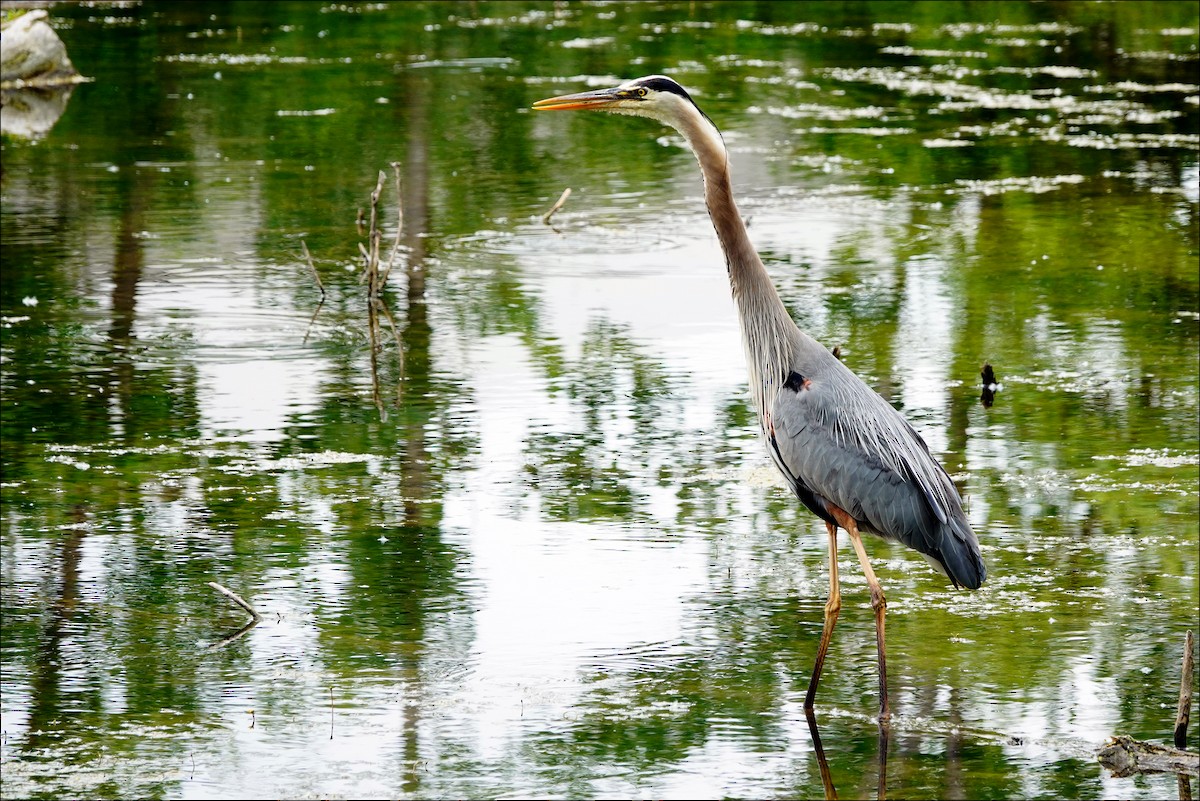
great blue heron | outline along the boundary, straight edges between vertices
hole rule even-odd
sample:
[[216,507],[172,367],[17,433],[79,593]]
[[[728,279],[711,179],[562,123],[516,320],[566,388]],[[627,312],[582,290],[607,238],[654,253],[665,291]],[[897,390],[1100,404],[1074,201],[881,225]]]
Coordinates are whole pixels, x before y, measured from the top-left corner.
[[639,78],[613,88],[554,97],[534,103],[534,110],[593,110],[648,117],[674,128],[687,140],[702,169],[707,209],[725,255],[733,297],[739,313],[751,390],[768,453],[800,501],[826,523],[829,549],[830,590],[816,659],[805,700],[805,710],[811,713],[828,646],[841,606],[837,561],[837,527],[846,530],[869,584],[876,623],[881,721],[889,717],[885,649],[885,598],[862,543],[859,532],[866,532],[913,547],[956,586],[978,589],[987,575],[979,547],[954,484],[908,421],[837,358],[793,323],[748,235],[733,197],[728,155],[719,130],[679,84],[663,75]]

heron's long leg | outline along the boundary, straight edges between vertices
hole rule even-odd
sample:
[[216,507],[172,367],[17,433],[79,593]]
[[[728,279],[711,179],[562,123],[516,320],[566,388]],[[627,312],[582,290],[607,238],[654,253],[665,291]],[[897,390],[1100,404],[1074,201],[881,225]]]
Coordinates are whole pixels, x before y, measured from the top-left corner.
[[809,711],[813,709],[816,691],[831,638],[840,610],[841,605],[837,561],[837,525],[827,522],[826,524],[829,537],[830,591],[825,607],[824,627],[804,705],[805,710]]
[[880,720],[886,720],[890,714],[886,675],[885,640],[885,623],[884,619],[886,603],[881,587],[870,564],[854,520],[847,515],[844,520],[839,519],[839,523],[847,530],[850,539],[860,561],[870,589],[872,604],[875,614],[879,668],[880,704]]

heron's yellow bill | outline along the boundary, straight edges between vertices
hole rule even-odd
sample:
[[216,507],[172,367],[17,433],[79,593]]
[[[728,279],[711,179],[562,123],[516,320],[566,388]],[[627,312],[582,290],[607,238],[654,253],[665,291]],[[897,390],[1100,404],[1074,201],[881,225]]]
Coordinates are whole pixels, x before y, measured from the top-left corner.
[[610,105],[623,98],[610,89],[592,91],[552,97],[535,102],[531,108],[537,110],[574,110],[597,109]]

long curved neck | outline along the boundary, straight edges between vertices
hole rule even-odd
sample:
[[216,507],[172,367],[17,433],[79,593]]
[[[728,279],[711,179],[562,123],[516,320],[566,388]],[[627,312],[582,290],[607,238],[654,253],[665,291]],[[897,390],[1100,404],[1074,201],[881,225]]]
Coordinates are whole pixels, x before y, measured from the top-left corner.
[[698,113],[684,120],[676,126],[692,147],[703,173],[706,204],[711,220],[724,252],[732,293],[738,309],[749,371],[750,385],[764,428],[768,427],[770,409],[780,386],[787,376],[800,336],[750,239],[733,197],[727,152],[716,128]]

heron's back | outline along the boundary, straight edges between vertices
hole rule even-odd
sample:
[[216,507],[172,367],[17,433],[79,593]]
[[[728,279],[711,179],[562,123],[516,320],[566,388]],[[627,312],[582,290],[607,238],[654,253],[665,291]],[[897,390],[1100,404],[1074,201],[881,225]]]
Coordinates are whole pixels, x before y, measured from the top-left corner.
[[763,426],[770,454],[798,497],[808,508],[827,521],[834,522],[829,505],[836,505],[857,520],[860,529],[904,544],[925,555],[957,585],[977,589],[987,577],[978,542],[962,507],[960,496],[943,467],[933,458],[921,437],[894,408],[819,344],[819,352],[800,347],[791,368],[773,396],[770,413]]

